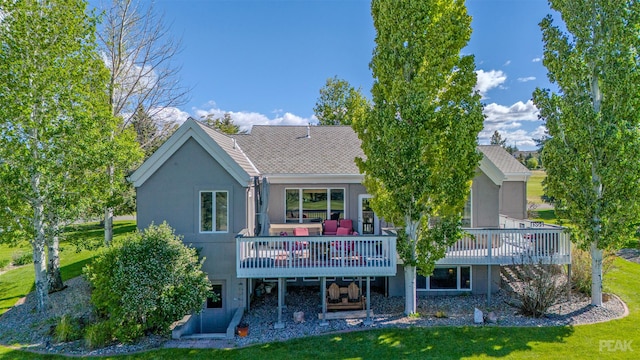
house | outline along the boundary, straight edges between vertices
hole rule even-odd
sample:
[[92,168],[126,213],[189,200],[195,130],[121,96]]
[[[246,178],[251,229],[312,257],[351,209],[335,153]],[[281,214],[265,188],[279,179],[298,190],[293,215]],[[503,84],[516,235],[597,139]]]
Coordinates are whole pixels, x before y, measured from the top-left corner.
[[[354,159],[363,155],[357,135],[348,126],[254,126],[250,134],[225,135],[190,118],[146,161],[129,177],[136,189],[138,227],[143,228],[152,223],[167,222],[206,258],[203,266],[221,300],[207,303],[199,316],[202,332],[216,332],[225,326],[239,309],[245,309],[257,283],[275,282],[281,299],[287,284],[308,284],[326,289],[329,282],[348,283],[356,279],[367,292],[375,285],[390,296],[404,296],[403,267],[397,256],[395,232],[369,208],[369,198]],[[568,235],[555,228],[527,221],[526,182],[531,173],[499,146],[478,146],[483,157],[479,164],[464,214],[464,222],[468,235],[450,247],[430,278],[418,278],[418,291],[421,295],[470,293],[489,294],[499,287],[499,266],[513,262],[524,253],[533,255],[530,259],[552,258],[554,262],[565,263],[569,260]],[[347,234],[340,236],[322,236],[323,228],[332,219],[345,219],[351,222]],[[326,315],[326,298],[321,295],[322,309]],[[297,231],[308,233],[305,237],[290,236]],[[280,298],[279,314],[284,306]],[[276,326],[284,326],[281,317]]]

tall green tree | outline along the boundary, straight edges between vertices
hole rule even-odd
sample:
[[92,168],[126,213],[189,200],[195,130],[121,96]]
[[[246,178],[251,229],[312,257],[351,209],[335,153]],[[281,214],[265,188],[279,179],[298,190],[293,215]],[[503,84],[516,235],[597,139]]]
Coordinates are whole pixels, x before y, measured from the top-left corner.
[[474,58],[469,55],[461,56],[461,50],[466,46],[471,34],[470,19],[463,1],[433,1],[411,0],[391,1],[373,0],[372,13],[376,33],[374,54],[370,65],[375,79],[372,91],[374,106],[367,118],[354,121],[353,127],[362,141],[362,147],[367,159],[356,159],[360,170],[365,176],[364,184],[373,197],[371,204],[375,211],[387,220],[404,229],[398,233],[398,251],[404,263],[405,279],[405,314],[416,313],[416,271],[430,276],[438,259],[444,257],[446,248],[461,237],[461,216],[480,157],[478,153],[476,140],[484,119],[479,94],[472,92],[476,82]]
[[327,79],[325,86],[320,89],[320,95],[314,108],[314,112],[319,121],[319,125],[351,125],[354,120],[366,116],[367,111],[370,107],[368,100],[361,94],[360,89],[356,89],[350,85],[347,81],[334,76],[335,77]]
[[136,135],[136,141],[144,153],[145,159],[152,155],[177,129],[180,125],[173,123],[166,123],[161,125],[156,122],[145,109],[143,105],[140,105],[136,110],[131,119],[131,125]]
[[551,137],[545,142],[542,158],[547,171],[546,192],[563,205],[557,210],[575,226],[571,228],[573,241],[581,248],[590,250],[592,261],[592,305],[602,305],[602,270],[603,250],[616,248],[635,233],[640,219],[640,113],[638,109],[640,102],[640,72],[638,52],[640,48],[640,1],[573,0],[550,0],[551,8],[559,12],[566,27],[566,33],[555,25],[551,14],[540,22],[544,45],[544,64],[548,70],[549,80],[558,86],[559,93],[537,88],[532,96]]
[[241,131],[239,126],[234,123],[230,113],[225,113],[222,118],[213,116],[215,114],[208,114],[207,116],[203,117],[201,121],[206,124],[213,128],[218,130],[223,133],[231,135],[241,133],[245,133],[245,131]]
[[507,138],[503,139],[500,133],[496,130],[493,134],[490,140],[490,145],[498,145],[502,147],[504,147],[506,146]]
[[[91,194],[102,194],[97,189],[104,181],[104,163],[114,147],[105,136],[116,126],[116,119],[110,115],[107,88],[108,71],[95,49],[95,18],[86,14],[86,2],[76,0],[38,1],[0,0],[3,17],[0,29],[0,145],[0,186],[3,190],[0,207],[0,217],[5,217],[1,238],[17,236],[28,239],[33,250],[37,304],[39,310],[46,310],[48,301],[48,283],[53,280],[47,278],[47,265],[51,266],[55,276],[59,276],[56,236],[60,224],[77,216],[86,203],[100,200]],[[48,264],[45,247],[50,247]]]

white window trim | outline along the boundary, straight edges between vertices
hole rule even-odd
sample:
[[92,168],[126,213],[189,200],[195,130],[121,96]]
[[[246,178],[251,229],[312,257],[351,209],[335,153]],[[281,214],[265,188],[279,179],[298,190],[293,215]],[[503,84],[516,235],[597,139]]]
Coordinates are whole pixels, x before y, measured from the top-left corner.
[[[199,213],[198,221],[199,233],[206,234],[218,234],[229,233],[230,224],[229,213],[229,191],[225,190],[201,190],[198,195]],[[227,230],[225,231],[216,231],[217,225],[216,221],[217,217],[216,200],[216,193],[226,193],[226,200],[227,204],[226,208]],[[202,193],[212,193],[212,231],[203,231],[202,226]]]
[[[468,291],[468,292],[472,291],[473,285],[473,270],[472,266],[468,265],[459,265],[455,266],[436,266],[436,268],[456,268],[456,289],[430,289],[430,276],[425,277],[426,279],[426,288],[419,288],[415,290],[419,291],[432,291],[436,292],[455,291]],[[470,283],[469,288],[461,288],[461,268],[465,267],[469,267],[469,279]]]
[[469,207],[470,221],[470,228],[473,228],[474,224],[473,207],[473,185],[470,189],[469,194],[469,203],[470,209]]
[[346,188],[342,187],[292,187],[290,188],[285,188],[284,195],[284,218],[285,222],[289,219],[291,219],[287,217],[287,191],[292,190],[298,190],[298,223],[303,223],[304,219],[302,216],[303,200],[303,190],[327,190],[327,200],[326,216],[328,219],[330,215],[330,198],[332,190],[342,190],[344,198],[343,199],[343,212],[346,214],[347,207],[346,198],[347,197]]

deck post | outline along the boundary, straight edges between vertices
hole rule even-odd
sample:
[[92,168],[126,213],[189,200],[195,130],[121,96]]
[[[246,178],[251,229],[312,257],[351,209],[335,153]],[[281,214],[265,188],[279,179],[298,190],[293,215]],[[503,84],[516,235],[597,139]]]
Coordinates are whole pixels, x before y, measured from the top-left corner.
[[490,306],[491,304],[491,291],[492,279],[491,268],[491,264],[488,264],[487,267],[487,306]]
[[371,294],[370,289],[370,278],[368,275],[366,278],[366,318],[363,323],[367,326],[372,326],[373,322],[371,318],[370,303],[370,298]]
[[284,290],[285,278],[280,277],[282,278],[278,278],[278,320],[274,325],[274,329],[283,329],[284,327],[284,323],[282,320],[282,314],[284,303],[284,295],[285,291]]
[[326,277],[324,276],[322,277],[321,278],[320,289],[320,293],[322,308],[322,321],[320,322],[320,326],[328,326],[329,324],[326,318],[327,313],[326,294],[327,293],[326,286]]

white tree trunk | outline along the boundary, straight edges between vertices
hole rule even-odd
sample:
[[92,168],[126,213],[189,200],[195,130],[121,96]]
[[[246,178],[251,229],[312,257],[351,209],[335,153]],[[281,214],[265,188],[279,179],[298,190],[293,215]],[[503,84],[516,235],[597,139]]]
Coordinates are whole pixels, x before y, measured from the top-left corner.
[[[104,219],[104,242],[106,247],[110,246],[113,238],[113,221],[114,211],[113,207],[108,206],[105,208]],[[110,202],[113,195],[114,171],[114,165],[110,164],[107,169],[110,184],[109,195],[109,200]]]
[[58,237],[59,227],[57,223],[53,223],[51,226],[51,238],[47,243],[48,247],[47,256],[48,260],[47,265],[48,292],[50,293],[62,290],[64,287],[61,275],[60,268],[59,245],[59,235]]
[[[412,265],[407,265],[406,261],[404,267],[405,275],[405,314],[410,315],[417,312],[417,303],[416,299],[417,295],[416,278],[416,266]],[[411,248],[411,260],[415,260],[417,255],[417,248],[416,244],[417,240],[417,230],[419,223],[410,219],[409,217],[405,217],[406,224],[405,231],[408,236]]]
[[[33,223],[34,235],[35,237],[32,242],[34,268],[35,272],[35,286],[37,302],[37,307],[38,311],[42,312],[46,311],[48,304],[48,282],[46,268],[45,245],[45,232],[43,216],[44,212],[44,207],[41,199],[36,199],[33,205],[34,211]],[[40,181],[40,176],[36,175],[32,177],[32,186],[38,193]]]
[[105,209],[104,220],[104,237],[105,245],[109,247],[111,243],[113,238],[113,212],[114,212],[113,208],[108,207]]
[[595,242],[591,244],[592,272],[592,281],[591,304],[595,306],[602,306],[602,270],[603,254],[603,250],[597,248],[597,244]]
[[416,299],[417,295],[416,278],[416,266],[404,266],[405,292],[405,315],[409,315],[413,314],[417,312],[417,303]]

